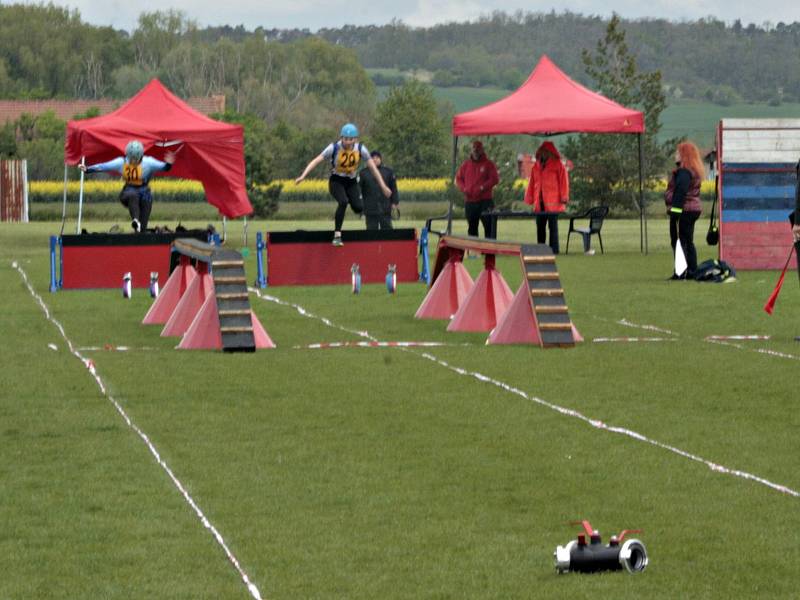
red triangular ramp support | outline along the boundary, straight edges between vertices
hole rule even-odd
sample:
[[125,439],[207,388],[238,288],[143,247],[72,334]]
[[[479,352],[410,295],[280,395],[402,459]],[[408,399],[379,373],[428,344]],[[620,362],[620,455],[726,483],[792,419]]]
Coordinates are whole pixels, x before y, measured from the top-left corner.
[[257,349],[268,348],[274,348],[275,345],[260,322],[257,316],[251,311],[252,324],[255,343]]
[[536,344],[541,346],[542,342],[538,332],[538,328],[532,308],[530,298],[530,292],[527,284],[523,281],[506,312],[502,315],[497,325],[488,338],[487,344]]
[[453,319],[447,327],[447,331],[474,331],[491,331],[496,325],[501,316],[506,312],[512,301],[513,295],[509,287],[498,271],[493,268],[487,268],[482,271],[469,293],[459,307]]
[[461,262],[457,260],[450,260],[444,267],[415,314],[415,318],[424,319],[450,319],[454,315],[474,284],[471,277]]
[[187,289],[175,307],[160,335],[164,337],[173,336],[181,336],[186,332],[205,301],[213,292],[214,286],[211,276],[203,268],[192,280]]
[[177,349],[217,349],[222,347],[222,342],[217,304],[215,295],[213,291],[206,298],[184,335]]
[[573,338],[576,343],[579,342],[584,342],[584,338],[583,337],[579,332],[573,322],[572,326],[572,330]]
[[[213,292],[208,296],[178,345],[178,349],[222,349],[222,339],[216,297]],[[275,346],[255,314],[251,313],[251,319],[256,349],[274,348]]]
[[172,273],[160,293],[151,306],[144,318],[141,324],[165,324],[169,319],[175,308],[191,282],[196,277],[197,272],[193,266],[186,260],[181,257],[181,262]]

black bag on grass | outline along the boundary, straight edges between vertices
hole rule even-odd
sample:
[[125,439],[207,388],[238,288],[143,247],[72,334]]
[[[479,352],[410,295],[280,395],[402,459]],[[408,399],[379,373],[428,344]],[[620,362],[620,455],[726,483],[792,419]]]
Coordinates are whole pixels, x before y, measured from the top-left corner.
[[711,282],[720,283],[724,282],[735,281],[736,273],[734,268],[724,261],[712,259],[699,264],[694,274],[694,279],[699,282]]

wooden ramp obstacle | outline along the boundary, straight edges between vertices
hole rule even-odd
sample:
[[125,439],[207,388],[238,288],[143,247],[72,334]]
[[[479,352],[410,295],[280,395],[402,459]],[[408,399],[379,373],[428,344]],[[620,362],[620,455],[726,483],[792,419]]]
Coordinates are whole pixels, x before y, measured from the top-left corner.
[[[272,348],[274,344],[251,309],[247,287],[243,258],[238,252],[191,239],[176,239],[172,248],[181,255],[181,266],[174,271],[164,288],[184,289],[165,325],[162,335],[181,335],[182,340],[178,347],[182,349],[207,349],[220,348],[227,352],[251,352],[259,348]],[[190,259],[196,260],[196,274],[186,286],[186,266]],[[167,301],[174,302],[174,294]],[[174,277],[177,283],[170,284]]]
[[[484,285],[475,285],[456,311],[458,322],[454,328],[455,316],[448,330],[469,331],[491,331],[487,344],[536,344],[542,347],[571,347],[582,339],[571,321],[554,255],[548,245],[537,245],[458,236],[443,236],[440,240],[430,289],[420,308],[426,306],[448,304],[451,296],[443,300],[436,297],[450,292],[449,286],[436,286],[437,279],[447,273],[453,262],[461,262],[467,250],[477,251],[485,255],[485,269],[477,281],[484,280]],[[524,281],[512,299],[507,285],[495,268],[496,254],[519,256]]]

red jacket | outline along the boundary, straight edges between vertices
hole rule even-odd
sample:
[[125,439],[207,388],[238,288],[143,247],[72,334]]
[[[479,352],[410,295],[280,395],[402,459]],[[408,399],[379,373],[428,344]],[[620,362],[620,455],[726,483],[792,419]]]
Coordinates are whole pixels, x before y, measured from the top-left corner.
[[[529,183],[525,194],[524,203],[533,206],[533,212],[552,212],[557,213],[564,212],[569,199],[569,183],[567,173],[560,156],[553,142],[545,141],[536,152],[536,160],[532,168]],[[548,150],[552,155],[543,166],[539,158],[542,150]]]
[[456,184],[460,190],[464,193],[466,202],[478,202],[484,200],[491,200],[493,196],[492,189],[499,181],[499,177],[495,164],[483,154],[479,160],[467,159],[460,167],[456,176]]

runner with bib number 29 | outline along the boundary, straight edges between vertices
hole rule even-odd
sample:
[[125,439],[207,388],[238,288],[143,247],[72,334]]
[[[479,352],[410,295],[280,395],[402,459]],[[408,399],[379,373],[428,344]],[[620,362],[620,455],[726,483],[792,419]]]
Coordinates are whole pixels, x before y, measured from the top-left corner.
[[330,165],[329,192],[336,201],[335,226],[333,245],[342,246],[341,230],[348,203],[356,214],[361,214],[363,210],[357,178],[362,160],[373,174],[383,193],[387,198],[393,194],[384,181],[367,148],[358,142],[359,130],[353,123],[347,123],[342,127],[339,140],[328,145],[318,156],[311,160],[302,173],[294,182],[298,184],[303,181],[310,172],[320,164],[327,161]]

